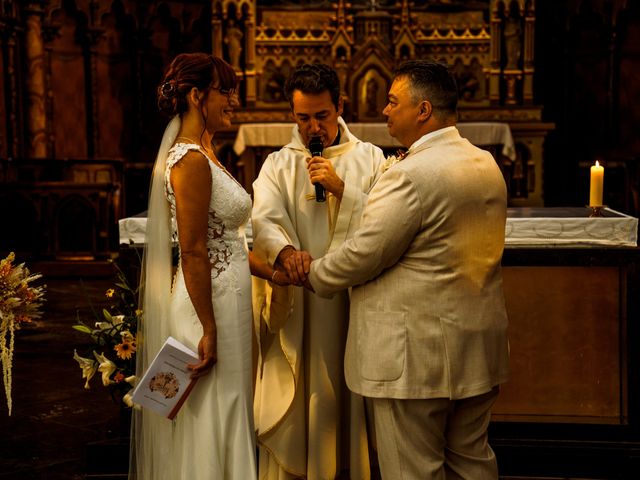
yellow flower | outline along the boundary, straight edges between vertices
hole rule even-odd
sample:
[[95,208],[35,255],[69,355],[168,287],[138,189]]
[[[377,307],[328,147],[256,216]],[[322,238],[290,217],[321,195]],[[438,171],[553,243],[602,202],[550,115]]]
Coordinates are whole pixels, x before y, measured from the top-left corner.
[[106,297],[108,298],[112,298],[114,296],[115,292],[115,290],[111,288],[105,292]]
[[79,365],[82,370],[82,378],[86,378],[84,389],[90,389],[89,380],[95,375],[97,368],[97,363],[92,360],[78,355],[76,350],[74,348],[74,354],[73,358],[77,361]]
[[8,275],[11,271],[13,267],[12,264],[15,258],[15,256],[14,252],[10,252],[8,256],[0,261],[0,277],[4,277]]
[[123,341],[122,343],[114,346],[114,350],[117,352],[117,356],[122,359],[126,360],[130,359],[135,352],[136,348],[135,343],[127,341]]
[[94,356],[97,360],[99,364],[98,371],[102,373],[102,380],[104,387],[114,383],[110,378],[110,377],[116,369],[116,365],[111,361],[106,358],[104,354],[97,354],[94,350]]

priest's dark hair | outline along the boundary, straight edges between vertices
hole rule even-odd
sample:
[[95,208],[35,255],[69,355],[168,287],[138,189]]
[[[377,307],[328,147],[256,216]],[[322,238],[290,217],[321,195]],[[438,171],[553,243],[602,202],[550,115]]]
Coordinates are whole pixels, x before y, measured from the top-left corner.
[[300,65],[290,76],[287,80],[284,86],[284,93],[292,108],[293,106],[292,99],[294,91],[298,90],[305,94],[320,94],[325,91],[329,92],[332,102],[338,110],[339,106],[340,94],[340,84],[337,74],[332,68],[327,65],[318,63]]

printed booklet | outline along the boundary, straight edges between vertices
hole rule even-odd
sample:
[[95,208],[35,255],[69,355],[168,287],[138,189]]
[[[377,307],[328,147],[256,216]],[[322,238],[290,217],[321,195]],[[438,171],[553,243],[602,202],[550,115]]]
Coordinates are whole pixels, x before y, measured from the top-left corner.
[[166,341],[137,385],[131,397],[134,403],[151,410],[169,419],[174,418],[195,384],[195,380],[190,378],[191,372],[187,367],[188,364],[195,364],[199,363],[198,355],[173,337],[169,337]]

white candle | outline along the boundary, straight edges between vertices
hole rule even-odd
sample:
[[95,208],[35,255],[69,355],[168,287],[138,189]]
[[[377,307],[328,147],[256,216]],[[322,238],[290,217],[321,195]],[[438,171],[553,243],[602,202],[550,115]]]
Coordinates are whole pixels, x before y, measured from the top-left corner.
[[591,166],[590,173],[590,199],[589,206],[603,206],[603,189],[604,169],[597,160],[595,165]]

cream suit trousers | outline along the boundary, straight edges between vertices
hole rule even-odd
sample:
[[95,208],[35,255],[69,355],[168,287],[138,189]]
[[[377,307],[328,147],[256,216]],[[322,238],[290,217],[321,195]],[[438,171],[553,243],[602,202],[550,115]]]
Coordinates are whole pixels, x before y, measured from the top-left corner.
[[496,458],[487,441],[487,429],[490,419],[490,410],[500,390],[496,387],[482,395],[459,400],[439,399],[399,399],[377,398],[372,399],[379,463],[383,480],[498,480]]

